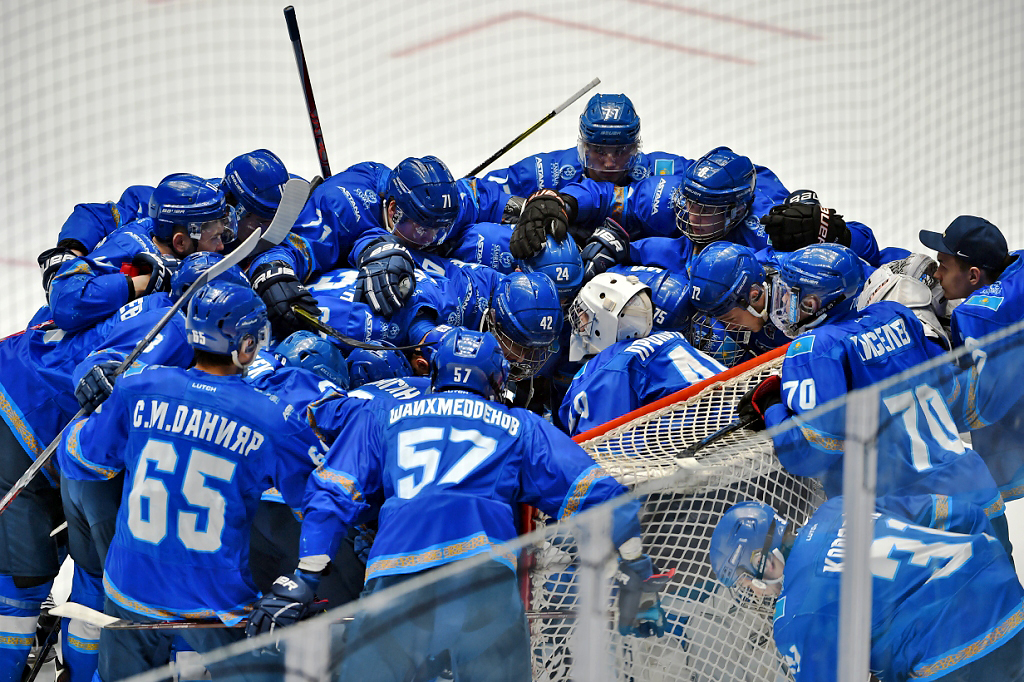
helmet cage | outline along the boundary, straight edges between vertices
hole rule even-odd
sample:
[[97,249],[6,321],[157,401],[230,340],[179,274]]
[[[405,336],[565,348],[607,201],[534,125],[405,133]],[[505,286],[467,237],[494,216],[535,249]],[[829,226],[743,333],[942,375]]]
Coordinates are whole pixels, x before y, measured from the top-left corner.
[[509,365],[508,380],[516,382],[531,378],[544,366],[553,353],[552,345],[538,346],[528,346],[517,341],[504,331],[497,319],[495,309],[491,308],[485,316],[483,330],[489,332],[495,336]]
[[703,313],[694,316],[687,329],[685,335],[692,346],[728,367],[732,367],[738,364],[750,350],[750,346],[752,334],[751,330],[746,330],[731,328],[709,314]]
[[586,356],[596,354],[620,340],[640,338],[649,335],[653,325],[653,306],[650,287],[640,281],[638,277],[607,272],[596,276],[582,288],[570,308],[568,314],[570,333],[569,360],[574,363]]

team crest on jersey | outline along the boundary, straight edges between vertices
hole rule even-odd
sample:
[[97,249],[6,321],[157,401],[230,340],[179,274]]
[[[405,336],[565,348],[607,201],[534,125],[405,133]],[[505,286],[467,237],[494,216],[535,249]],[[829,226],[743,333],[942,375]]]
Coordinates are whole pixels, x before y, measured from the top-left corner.
[[811,352],[813,348],[815,336],[811,335],[805,335],[791,342],[786,354],[787,357],[793,357]]
[[358,196],[366,208],[368,209],[379,201],[379,196],[373,191],[369,189],[356,189],[352,192]]
[[997,311],[1004,299],[1002,296],[984,295],[980,295],[976,294],[967,299],[963,305],[973,305],[983,307],[993,311]]
[[632,179],[637,181],[645,179],[651,176],[651,172],[647,167],[638,165],[632,168],[629,174]]
[[556,173],[555,177],[560,177],[564,180],[570,180],[574,178],[577,173],[577,169],[570,165],[562,165]]
[[461,326],[462,320],[461,314],[458,310],[453,312],[449,313],[447,320],[448,325],[453,326]]
[[393,323],[391,324],[386,324],[384,330],[385,336],[389,339],[396,339],[399,335],[401,330],[398,324]]

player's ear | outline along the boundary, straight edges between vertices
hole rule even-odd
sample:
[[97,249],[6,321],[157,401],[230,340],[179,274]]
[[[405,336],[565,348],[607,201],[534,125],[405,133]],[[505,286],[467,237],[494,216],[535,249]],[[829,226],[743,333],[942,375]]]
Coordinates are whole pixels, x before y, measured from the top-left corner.
[[430,373],[430,363],[419,353],[415,353],[410,359],[410,363],[415,375],[418,376],[428,376]]
[[172,237],[171,244],[174,254],[181,258],[191,254],[195,250],[195,246],[191,237],[186,232],[176,231]]
[[242,340],[239,346],[238,357],[239,362],[243,365],[248,365],[254,360],[258,347],[256,339],[252,335],[247,335]]

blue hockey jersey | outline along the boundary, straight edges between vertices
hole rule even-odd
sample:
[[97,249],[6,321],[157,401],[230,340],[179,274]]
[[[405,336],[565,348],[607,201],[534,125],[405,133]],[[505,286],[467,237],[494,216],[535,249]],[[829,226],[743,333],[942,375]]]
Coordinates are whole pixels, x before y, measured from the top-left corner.
[[588,360],[573,379],[559,409],[559,419],[567,425],[571,436],[580,433],[689,386],[709,378],[725,370],[724,366],[693,348],[680,332],[663,332],[641,339],[619,341]]
[[117,202],[93,203],[85,203],[77,204],[61,228],[57,242],[72,239],[80,243],[85,249],[87,253],[91,251],[103,240],[119,228],[141,218],[148,217],[148,204],[154,188],[146,185],[134,185],[126,188]]
[[227,625],[241,621],[257,596],[247,567],[250,525],[262,492],[276,486],[290,506],[300,507],[306,480],[316,463],[312,455],[320,450],[318,441],[290,404],[246,384],[240,375],[216,376],[194,369],[149,366],[120,377],[110,397],[89,418],[79,422],[68,436],[69,465],[64,474],[75,480],[103,480],[125,470],[126,480],[115,532],[104,568],[105,595],[125,609],[156,619],[220,617]]
[[[876,512],[870,563],[873,576],[870,668],[881,680],[931,680],[947,674],[1005,644],[1024,624],[1024,592],[1002,547],[968,511],[966,517],[949,519],[953,533],[916,525],[892,514]],[[796,682],[826,682],[837,678],[840,586],[845,532],[841,497],[827,500],[800,531],[785,565],[783,589],[775,608],[774,639]]]
[[[381,492],[386,500],[380,510],[379,528],[367,562],[367,578],[416,572],[482,553],[517,536],[513,502],[532,504],[555,518],[563,518],[625,492],[625,488],[604,472],[581,448],[538,416],[520,408],[507,408],[465,392],[447,391],[406,401],[348,399],[343,427],[325,462],[309,479],[299,557],[332,557],[343,533],[372,496]],[[616,546],[639,534],[638,505],[630,502],[618,510],[613,538]],[[494,557],[515,571],[515,557],[505,554]]]
[[[909,309],[892,301],[880,301],[859,312],[850,311],[797,337],[788,347],[781,373],[783,403],[768,408],[765,422],[772,428],[794,415],[794,426],[773,437],[777,458],[792,474],[819,477],[829,498],[842,493],[843,452],[846,439],[845,403],[822,413],[815,408],[858,389],[895,376],[941,354],[939,347],[926,341],[922,325]],[[1002,514],[1005,509],[993,479],[978,454],[964,447],[945,401],[954,400],[958,388],[949,365],[941,365],[928,373],[915,375],[882,390],[877,439],[878,460],[876,490],[878,495],[943,494],[972,502],[985,509],[991,518]]]

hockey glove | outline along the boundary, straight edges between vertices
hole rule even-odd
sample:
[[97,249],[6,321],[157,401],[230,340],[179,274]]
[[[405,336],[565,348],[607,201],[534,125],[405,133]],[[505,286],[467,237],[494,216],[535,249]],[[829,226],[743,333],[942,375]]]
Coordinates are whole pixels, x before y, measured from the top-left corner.
[[355,288],[355,300],[365,302],[375,314],[388,317],[401,308],[411,295],[415,287],[414,268],[415,264],[409,251],[395,240],[387,238],[381,238],[370,243],[359,256],[358,263],[359,271]]
[[665,574],[655,574],[652,560],[647,554],[629,561],[620,558],[616,580],[619,584],[618,606],[619,610],[618,629],[621,634],[641,637],[662,636],[666,629],[665,612],[661,607],[658,595],[660,591],[673,575],[675,571]]
[[501,220],[501,224],[514,224],[519,222],[526,199],[526,198],[518,196],[511,196],[505,206]]
[[72,248],[78,247],[78,251],[85,252],[84,246],[72,240],[62,240],[56,247],[43,251],[37,258],[37,262],[41,270],[43,288],[48,298],[50,286],[54,277],[65,262],[76,259],[78,256]]
[[548,234],[553,235],[557,241],[562,241],[567,236],[571,213],[575,213],[570,203],[568,206],[564,196],[550,189],[543,189],[534,193],[526,200],[517,224],[510,238],[510,251],[514,257],[521,260],[533,257],[542,252]]
[[353,539],[353,548],[356,555],[364,565],[367,563],[370,551],[377,532],[377,527],[368,525],[360,525],[356,527],[358,533]]
[[276,339],[281,340],[296,331],[308,329],[302,319],[292,310],[295,306],[319,318],[320,312],[316,300],[295,276],[294,271],[289,265],[280,261],[273,261],[256,267],[252,272],[251,278],[252,286],[267,307],[268,317]]
[[111,395],[116,377],[116,371],[121,363],[113,360],[108,360],[93,366],[81,379],[75,389],[75,396],[80,406],[87,414],[91,413]]
[[280,575],[273,583],[269,594],[265,594],[258,599],[245,627],[245,634],[249,637],[272,631],[276,628],[292,625],[316,610],[314,606],[314,589],[303,577],[300,571],[296,570],[292,575]]
[[171,278],[180,265],[180,261],[175,257],[166,255],[146,252],[140,252],[132,259],[132,265],[140,275],[149,275],[148,283],[142,294],[146,295],[156,292],[169,292],[171,288]]
[[583,282],[587,282],[595,276],[608,270],[611,266],[627,262],[629,254],[629,240],[628,236],[618,223],[609,218],[592,235],[582,250],[581,255],[584,266]]
[[768,408],[774,405],[782,403],[781,392],[781,378],[777,375],[770,375],[744,394],[737,403],[736,410],[741,420],[749,423],[748,428],[755,430],[762,430],[766,428],[765,415]]
[[767,215],[761,217],[760,221],[769,237],[775,251],[787,252],[818,243],[837,243],[849,247],[851,243],[852,235],[842,216],[836,213],[834,209],[827,209],[817,204],[803,203],[790,203],[773,206]]

